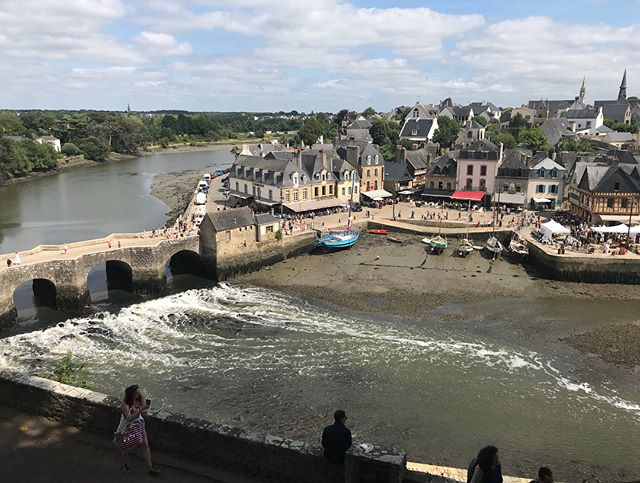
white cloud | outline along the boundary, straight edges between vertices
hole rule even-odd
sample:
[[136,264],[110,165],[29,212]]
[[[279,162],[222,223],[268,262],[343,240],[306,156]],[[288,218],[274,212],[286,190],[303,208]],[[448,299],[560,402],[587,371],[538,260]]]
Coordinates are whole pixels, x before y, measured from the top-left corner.
[[187,42],[183,42],[179,43],[174,36],[164,33],[159,33],[143,31],[135,38],[139,43],[148,47],[151,51],[157,55],[165,55],[169,56],[184,55],[190,55],[192,52],[192,46]]

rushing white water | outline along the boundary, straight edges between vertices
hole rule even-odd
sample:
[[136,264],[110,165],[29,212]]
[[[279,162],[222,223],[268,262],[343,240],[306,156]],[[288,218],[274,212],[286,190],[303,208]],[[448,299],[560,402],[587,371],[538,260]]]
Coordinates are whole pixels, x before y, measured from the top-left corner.
[[[264,289],[222,285],[209,289],[193,290],[124,308],[118,314],[101,313],[91,317],[69,320],[47,329],[0,339],[0,366],[40,373],[48,373],[68,350],[85,362],[95,389],[117,395],[132,379],[140,382],[167,408],[214,419],[241,420],[267,429],[283,406],[317,424],[319,413],[339,403],[370,412],[362,425],[364,434],[381,441],[387,438],[420,454],[422,448],[419,435],[412,436],[407,428],[425,424],[461,437],[470,430],[483,434],[496,429],[511,444],[524,446],[553,433],[553,447],[567,449],[579,438],[594,437],[613,445],[619,436],[621,445],[629,443],[620,431],[638,435],[640,407],[633,395],[619,394],[605,383],[595,385],[563,371],[562,366],[547,355],[513,345],[509,347],[471,337],[393,320],[372,320],[334,312]],[[376,419],[386,419],[391,414],[402,414],[397,436],[390,428],[379,428]],[[281,431],[305,436],[307,428],[282,423]],[[594,448],[588,446],[582,459],[593,459]]]

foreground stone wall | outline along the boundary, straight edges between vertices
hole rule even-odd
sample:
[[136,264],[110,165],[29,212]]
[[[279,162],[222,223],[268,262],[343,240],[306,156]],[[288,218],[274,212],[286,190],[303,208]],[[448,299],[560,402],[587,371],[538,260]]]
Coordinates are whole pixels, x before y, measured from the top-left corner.
[[[349,451],[344,468],[328,464],[322,456],[321,448],[307,443],[249,431],[161,410],[151,410],[145,419],[150,440],[154,448],[240,474],[254,476],[283,483],[329,483],[371,481],[383,483],[399,483],[404,480],[406,466],[406,454],[400,451],[376,448],[368,454],[356,447]],[[115,398],[87,390],[76,388],[45,379],[5,371],[0,373],[0,404],[17,408],[26,412],[40,415],[102,435],[110,441],[120,418],[119,408],[121,401]]]
[[534,242],[529,241],[529,255],[527,263],[543,277],[563,281],[594,283],[640,284],[640,263],[636,260],[612,256],[608,258],[583,256],[579,257],[557,256],[546,252]]

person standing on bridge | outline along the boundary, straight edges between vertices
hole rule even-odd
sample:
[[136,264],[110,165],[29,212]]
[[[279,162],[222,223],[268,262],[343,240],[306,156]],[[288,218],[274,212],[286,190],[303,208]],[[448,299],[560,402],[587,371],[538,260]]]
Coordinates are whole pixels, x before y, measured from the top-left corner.
[[[142,445],[144,449],[144,458],[148,473],[155,476],[159,475],[160,472],[153,466],[151,458],[149,445],[143,416],[147,414],[151,402],[149,399],[145,399],[137,384],[126,387],[124,400],[121,406],[121,415],[119,424],[114,439],[114,443],[121,451],[121,465],[120,469],[126,474],[131,474],[131,470],[128,464],[128,452],[136,447],[122,450],[122,445],[128,445],[118,436],[124,434],[133,424],[137,425],[136,431],[141,432],[142,436],[138,441],[138,446]],[[135,439],[136,435],[129,435],[130,438]]]

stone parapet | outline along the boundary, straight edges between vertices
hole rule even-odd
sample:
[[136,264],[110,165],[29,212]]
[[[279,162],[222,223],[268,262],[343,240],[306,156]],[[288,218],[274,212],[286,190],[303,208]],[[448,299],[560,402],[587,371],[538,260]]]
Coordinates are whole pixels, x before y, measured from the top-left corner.
[[[347,454],[344,468],[330,464],[322,457],[322,448],[308,443],[255,432],[156,409],[150,410],[146,420],[146,427],[154,447],[170,453],[208,464],[221,469],[283,483],[331,483],[371,481],[382,483],[399,483],[403,481],[406,464],[406,454],[401,451],[376,447],[367,453],[356,444]],[[30,413],[37,414],[111,438],[119,420],[119,400],[93,391],[72,387],[49,380],[3,370],[0,374],[0,404],[11,406]]]

